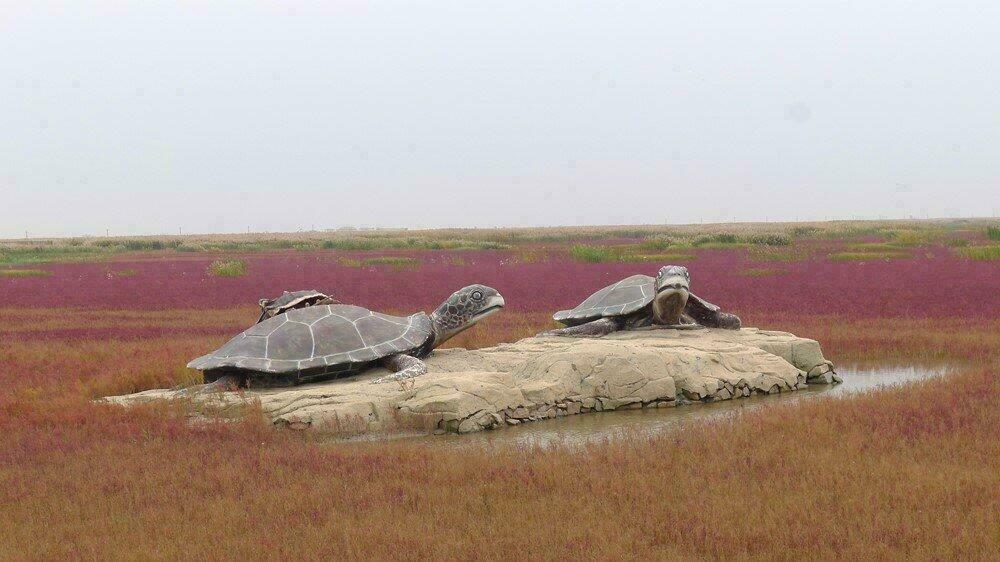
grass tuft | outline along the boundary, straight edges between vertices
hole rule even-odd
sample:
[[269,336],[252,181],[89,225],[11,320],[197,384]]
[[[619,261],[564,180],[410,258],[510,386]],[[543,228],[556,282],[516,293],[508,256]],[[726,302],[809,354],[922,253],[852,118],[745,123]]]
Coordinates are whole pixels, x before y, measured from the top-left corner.
[[591,263],[597,263],[616,262],[621,261],[620,257],[620,253],[607,246],[574,245],[571,249],[571,256],[576,260]]
[[571,256],[574,260],[590,263],[630,263],[653,262],[659,263],[693,261],[697,256],[689,253],[671,252],[648,254],[637,252],[648,248],[643,245],[619,246],[599,246],[577,245],[571,248]]
[[695,236],[691,242],[694,246],[713,248],[741,247],[756,246],[787,246],[792,244],[791,237],[783,233],[760,233],[739,235],[730,233],[717,233],[715,234],[706,234]]
[[987,245],[985,246],[970,246],[957,249],[959,254],[969,259],[980,261],[993,261],[1000,260],[1000,245]]
[[362,264],[365,266],[381,266],[385,265],[400,268],[415,268],[419,266],[420,262],[418,259],[409,257],[393,256],[379,256],[362,259]]
[[208,268],[208,273],[213,276],[222,277],[239,277],[245,275],[247,270],[247,265],[245,261],[240,259],[228,259],[224,260],[215,260]]
[[804,260],[810,257],[810,250],[803,246],[781,247],[751,247],[747,251],[748,258],[755,261],[776,262],[792,262]]
[[153,240],[139,239],[132,240],[125,240],[122,244],[125,250],[130,251],[156,251],[165,249],[168,246],[161,240],[151,239]]
[[836,252],[828,255],[829,259],[835,261],[865,261],[888,260],[911,257],[910,255],[902,252],[894,252],[886,251],[882,252],[874,251],[866,251],[862,252]]
[[52,272],[47,270],[33,269],[0,269],[0,277],[20,278],[29,277],[40,277],[52,275]]

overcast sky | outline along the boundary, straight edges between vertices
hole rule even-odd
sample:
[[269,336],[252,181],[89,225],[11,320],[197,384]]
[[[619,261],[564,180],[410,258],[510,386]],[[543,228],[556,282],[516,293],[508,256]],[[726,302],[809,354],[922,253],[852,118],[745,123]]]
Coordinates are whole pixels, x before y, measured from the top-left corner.
[[1000,8],[998,2],[800,2],[427,2],[28,2],[0,1],[0,236],[225,232],[336,228],[345,225],[406,227],[600,224],[928,216],[988,216],[1000,213]]

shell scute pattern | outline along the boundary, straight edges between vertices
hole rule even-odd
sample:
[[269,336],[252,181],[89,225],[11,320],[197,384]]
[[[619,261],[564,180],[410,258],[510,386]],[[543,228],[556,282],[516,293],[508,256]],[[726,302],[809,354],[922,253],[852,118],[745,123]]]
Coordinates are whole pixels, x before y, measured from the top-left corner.
[[[260,336],[267,337],[285,322],[284,317],[276,317],[254,325],[242,333],[248,336]],[[271,322],[277,318],[281,319],[277,322]]]
[[[288,321],[276,332],[268,337],[268,347],[265,359],[296,360],[310,357],[312,352],[314,343],[312,332],[308,324]],[[252,355],[242,348],[240,351],[245,355]]]
[[558,312],[552,317],[558,322],[583,323],[603,317],[626,315],[636,311],[651,303],[655,295],[654,284],[654,278],[649,276],[640,274],[631,276],[601,289],[594,293],[573,309]]

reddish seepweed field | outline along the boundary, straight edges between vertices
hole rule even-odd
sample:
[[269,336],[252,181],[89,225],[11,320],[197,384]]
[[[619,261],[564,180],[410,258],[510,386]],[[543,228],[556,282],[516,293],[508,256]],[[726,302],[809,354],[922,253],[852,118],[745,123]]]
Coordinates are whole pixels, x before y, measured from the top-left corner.
[[[255,301],[286,289],[317,288],[346,301],[398,314],[431,309],[461,285],[478,281],[498,288],[509,307],[450,344],[476,348],[528,336],[550,325],[550,312],[576,303],[596,288],[634,272],[656,273],[658,260],[582,262],[570,242],[531,243],[498,250],[287,250],[245,253],[149,251],[29,265],[37,274],[0,277],[0,514],[0,556],[7,558],[221,558],[669,558],[888,558],[991,559],[998,550],[1000,481],[996,370],[1000,340],[1000,270],[995,261],[971,259],[935,240],[890,247],[879,237],[852,238],[801,238],[782,248],[685,247],[680,262],[691,269],[695,292],[741,315],[747,325],[787,330],[820,340],[828,357],[840,363],[955,363],[945,378],[853,396],[783,405],[651,437],[638,435],[582,449],[458,448],[427,442],[332,443],[269,427],[259,420],[191,425],[181,407],[156,406],[126,410],[92,403],[94,397],[194,382],[197,375],[183,368],[187,360],[216,346],[255,319]],[[232,278],[208,274],[213,261],[244,260],[246,273]],[[618,251],[645,244],[644,240],[611,237],[585,243]],[[873,259],[844,259],[843,253],[874,253]],[[986,243],[972,231],[973,248]]]

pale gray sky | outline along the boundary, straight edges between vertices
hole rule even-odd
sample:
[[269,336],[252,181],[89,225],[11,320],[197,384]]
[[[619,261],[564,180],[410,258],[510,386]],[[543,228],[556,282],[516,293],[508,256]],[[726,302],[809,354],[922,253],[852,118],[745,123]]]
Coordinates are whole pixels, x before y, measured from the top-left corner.
[[0,236],[174,233],[315,229],[352,225],[413,227],[638,223],[922,216],[996,215],[1000,210],[1000,8],[997,2],[820,2],[392,2],[0,2]]

